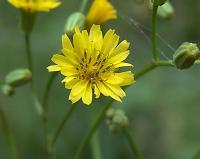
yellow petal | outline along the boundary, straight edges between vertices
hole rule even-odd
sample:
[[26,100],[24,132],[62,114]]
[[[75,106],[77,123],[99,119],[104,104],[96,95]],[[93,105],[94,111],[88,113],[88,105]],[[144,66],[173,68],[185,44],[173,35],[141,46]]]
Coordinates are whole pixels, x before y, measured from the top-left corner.
[[64,35],[62,35],[62,47],[68,49],[72,51],[73,49],[73,47],[69,38],[66,33],[65,35],[64,33]]
[[110,63],[114,64],[114,65],[119,63],[126,59],[128,57],[129,53],[129,51],[125,51],[125,52],[118,54],[114,56],[109,59],[108,58],[108,63]]
[[124,79],[124,80],[121,84],[121,86],[124,86],[132,84],[136,81],[134,81],[134,76],[131,71],[125,71],[127,72],[116,73],[116,75]]
[[94,88],[94,94],[96,95],[95,98],[99,98],[100,96],[100,92],[97,86],[96,85],[95,83]]
[[87,80],[82,80],[80,81],[73,86],[71,92],[73,97],[74,96],[75,96],[81,93],[82,95],[83,91],[84,90],[85,90],[87,86],[88,82]]
[[108,79],[107,78],[106,83],[117,85],[121,84],[124,80],[124,79],[119,76],[118,76],[114,74],[110,75]]
[[49,72],[60,71],[62,69],[57,65],[50,65],[52,66],[48,66],[47,68]]
[[65,83],[65,88],[69,89],[73,89],[71,88],[78,82],[80,81],[76,78],[72,76],[68,76],[70,77],[63,78],[65,79],[61,81],[64,83]]
[[86,88],[85,89],[84,93],[82,97],[83,104],[84,102],[86,105],[90,105],[92,102],[92,88],[90,83],[88,83]]
[[119,63],[113,66],[116,68],[125,67],[133,67],[133,65],[128,63],[122,62],[120,63]]
[[114,30],[110,30],[105,34],[104,41],[102,48],[102,53],[106,55],[109,55],[117,45],[119,41],[119,36],[118,36],[115,34],[114,33],[115,31]]
[[112,52],[110,57],[111,57],[117,54],[127,51],[130,45],[130,43],[125,40],[123,40]]

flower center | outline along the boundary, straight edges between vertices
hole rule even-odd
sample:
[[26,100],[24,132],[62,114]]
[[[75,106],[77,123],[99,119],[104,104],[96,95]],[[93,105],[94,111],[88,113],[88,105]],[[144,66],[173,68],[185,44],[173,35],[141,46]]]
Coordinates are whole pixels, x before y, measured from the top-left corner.
[[91,54],[87,53],[85,50],[84,55],[81,59],[79,65],[80,66],[75,69],[79,72],[78,73],[79,79],[86,79],[93,83],[97,80],[100,81],[105,80],[105,75],[110,72],[113,72],[113,65],[108,63],[106,57],[102,57],[101,55],[102,55],[100,51],[98,51],[97,55],[96,53],[96,57]]

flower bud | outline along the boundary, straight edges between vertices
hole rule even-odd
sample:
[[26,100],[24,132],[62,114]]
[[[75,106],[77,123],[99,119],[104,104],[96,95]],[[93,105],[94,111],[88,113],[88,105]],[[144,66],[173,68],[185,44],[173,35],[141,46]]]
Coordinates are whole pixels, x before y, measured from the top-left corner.
[[3,94],[7,96],[12,96],[14,93],[14,88],[12,86],[5,84],[6,85],[2,85],[1,88]]
[[15,70],[6,75],[5,79],[5,83],[13,87],[15,87],[23,85],[30,81],[32,78],[32,73],[27,69],[19,69]]
[[186,69],[192,66],[196,60],[200,57],[200,51],[196,44],[187,42],[184,42],[177,50],[174,54],[173,57],[173,63],[175,64],[177,68],[182,69]]
[[107,114],[107,123],[109,126],[110,131],[114,133],[116,133],[120,131],[120,130],[128,125],[128,118],[126,116],[124,111],[118,109],[118,110],[111,109],[109,110],[108,110],[106,114]]
[[171,3],[170,2],[166,2],[166,3],[158,8],[158,13],[157,11],[158,16],[160,16],[162,18],[167,19],[171,18],[174,14],[174,9]]
[[78,28],[83,29],[85,22],[85,17],[82,13],[78,12],[74,12],[76,13],[71,14],[68,18],[65,25],[64,31],[68,34],[70,35],[70,34],[74,33],[75,26],[76,27],[80,27]]

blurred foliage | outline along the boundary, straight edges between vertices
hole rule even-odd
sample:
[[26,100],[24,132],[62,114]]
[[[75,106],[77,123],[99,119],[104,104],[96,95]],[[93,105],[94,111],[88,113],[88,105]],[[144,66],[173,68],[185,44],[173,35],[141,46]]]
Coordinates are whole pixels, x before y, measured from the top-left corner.
[[[139,79],[136,84],[127,90],[127,97],[124,98],[123,104],[119,103],[114,104],[115,107],[124,109],[126,111],[130,121],[131,130],[139,147],[144,154],[144,158],[153,159],[191,159],[200,147],[200,124],[199,116],[200,112],[199,99],[199,94],[200,66],[196,66],[186,71],[180,71],[175,69],[165,68],[160,68]],[[4,110],[14,132],[19,153],[20,159],[40,159],[44,158],[43,135],[41,121],[37,115],[31,103],[31,99],[29,91],[29,87],[25,86],[16,90],[16,94],[11,98],[0,95],[0,102]],[[46,14],[42,13],[38,13],[36,24],[31,38],[32,42],[32,49],[34,54],[35,80],[35,87],[40,97],[42,96],[44,86],[49,75],[46,68],[50,63],[50,58],[61,46],[61,38],[66,20],[69,14],[79,9],[80,0],[63,1],[61,7]],[[104,29],[115,28],[122,39],[126,39],[131,42],[131,55],[128,61],[134,64],[134,72],[140,70],[151,61],[151,46],[150,42],[147,38],[150,34],[150,24],[151,12],[147,6],[147,0],[142,3],[137,3],[141,0],[112,0],[118,11],[119,18],[106,24]],[[23,35],[18,26],[19,16],[19,12],[4,0],[1,0],[0,5],[0,79],[3,79],[8,72],[16,68],[24,68],[27,66]],[[200,0],[182,0],[180,1],[172,1],[175,9],[175,16],[170,20],[159,19],[158,33],[174,48],[177,48],[183,41],[187,41],[199,43],[200,35],[200,23],[199,19],[200,11]],[[80,104],[67,124],[57,145],[58,149],[58,158],[72,158],[81,140],[90,124],[101,109],[101,106],[106,102],[107,98],[102,98],[102,102],[96,102],[90,107],[86,107]],[[114,135],[110,133],[104,121],[101,125],[99,132],[101,139],[102,154],[104,159],[109,159],[134,158],[125,139],[122,134]],[[61,77],[58,77],[53,87],[50,103],[50,129],[53,133],[55,128],[70,104],[67,100],[68,93],[60,83]],[[5,159],[9,158],[9,150],[6,146],[1,124],[0,127],[0,158]],[[160,58],[172,58],[173,51],[159,39],[160,47]],[[89,146],[83,157],[88,159],[91,154]],[[145,26],[142,30],[138,28],[138,22]]]

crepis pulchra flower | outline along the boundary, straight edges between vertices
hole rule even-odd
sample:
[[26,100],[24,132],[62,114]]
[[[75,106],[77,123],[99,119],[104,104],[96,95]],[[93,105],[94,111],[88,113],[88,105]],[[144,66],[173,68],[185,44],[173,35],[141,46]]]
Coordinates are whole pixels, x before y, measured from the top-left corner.
[[93,92],[98,99],[102,93],[105,96],[110,96],[117,101],[121,101],[121,98],[126,95],[121,87],[129,85],[134,83],[134,77],[131,71],[120,72],[118,68],[125,67],[131,67],[132,65],[123,61],[129,56],[129,44],[125,39],[119,44],[119,36],[115,34],[115,31],[111,29],[103,36],[101,29],[99,25],[93,25],[91,28],[89,34],[87,30],[80,31],[77,27],[73,36],[73,46],[67,35],[65,33],[62,37],[62,51],[63,55],[59,53],[52,56],[52,61],[56,64],[48,67],[48,71],[60,71],[65,77],[62,82],[64,83],[66,88],[71,90],[69,97],[73,104],[78,101],[82,98],[83,103],[90,105],[92,102]]

